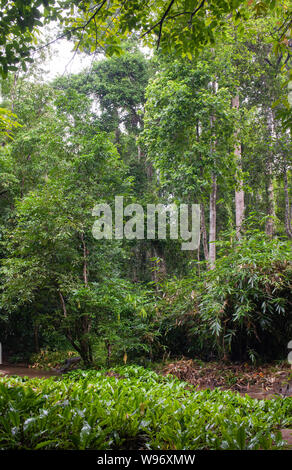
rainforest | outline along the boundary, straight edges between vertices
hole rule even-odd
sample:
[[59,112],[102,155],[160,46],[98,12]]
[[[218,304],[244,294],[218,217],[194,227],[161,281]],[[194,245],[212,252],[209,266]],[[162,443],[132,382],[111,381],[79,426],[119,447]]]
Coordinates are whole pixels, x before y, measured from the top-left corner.
[[0,419],[0,450],[79,450],[130,451],[271,450],[292,449],[292,256],[292,162],[291,158],[292,52],[292,13],[290,1],[254,0],[138,0],[132,1],[0,0]]

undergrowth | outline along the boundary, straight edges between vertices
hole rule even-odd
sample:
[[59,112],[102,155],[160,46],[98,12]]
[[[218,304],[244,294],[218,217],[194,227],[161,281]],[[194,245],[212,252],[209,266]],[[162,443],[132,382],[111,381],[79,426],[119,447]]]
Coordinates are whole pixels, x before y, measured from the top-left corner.
[[165,377],[138,366],[123,366],[110,371],[103,370],[75,371],[60,379],[32,379],[16,377],[0,377],[0,449],[96,449],[100,450],[119,449],[153,449],[158,450],[177,449],[181,450],[208,449],[265,449],[280,448],[284,446],[279,429],[292,426],[292,399],[254,400],[247,396],[243,397],[238,394],[217,390],[196,391],[194,387],[173,377]]

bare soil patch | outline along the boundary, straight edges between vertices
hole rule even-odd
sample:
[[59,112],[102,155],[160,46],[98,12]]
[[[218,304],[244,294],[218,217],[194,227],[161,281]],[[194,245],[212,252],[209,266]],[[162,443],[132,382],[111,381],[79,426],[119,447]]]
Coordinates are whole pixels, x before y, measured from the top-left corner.
[[55,371],[50,371],[38,370],[30,368],[23,364],[15,365],[9,364],[8,363],[0,365],[0,376],[3,375],[10,375],[8,376],[15,375],[23,377],[25,377],[26,376],[30,378],[47,378],[52,376],[56,376],[58,375]]
[[279,397],[292,396],[292,373],[291,366],[285,363],[277,364],[268,364],[257,367],[246,364],[230,364],[214,362],[206,363],[199,361],[188,359],[182,359],[165,365],[160,372],[164,375],[171,374],[201,389],[211,388],[212,389],[220,387],[223,390],[227,390],[236,391],[243,395],[247,394],[253,398],[263,399]]

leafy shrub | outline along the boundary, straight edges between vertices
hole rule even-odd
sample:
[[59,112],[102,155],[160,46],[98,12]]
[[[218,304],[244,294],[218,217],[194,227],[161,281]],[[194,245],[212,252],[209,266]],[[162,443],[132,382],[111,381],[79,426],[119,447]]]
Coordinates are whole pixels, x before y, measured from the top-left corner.
[[260,449],[281,448],[284,444],[277,429],[292,425],[292,399],[288,398],[263,401],[240,396],[231,392],[223,392],[218,389],[213,391],[208,390],[197,392],[195,388],[172,377],[165,377],[137,366],[115,368],[111,372],[101,371],[74,371],[62,380],[0,377],[0,449],[153,449],[157,450],[176,449]]
[[200,357],[209,360],[214,356],[212,333],[206,324],[201,321],[199,306],[200,299],[199,280],[194,274],[191,278],[166,280],[161,283],[160,288],[160,297],[157,303],[157,315],[156,320],[161,336],[161,341],[170,355],[177,356],[188,356],[192,357],[200,355]]
[[139,286],[134,286],[131,282],[120,279],[117,280],[111,279],[99,286],[98,297],[99,321],[92,333],[92,342],[95,348],[100,351],[100,343],[103,343],[105,352],[107,357],[103,360],[104,354],[99,354],[97,361],[100,365],[119,364],[128,360],[142,361],[146,357],[150,358],[155,354],[155,350],[159,347],[159,333],[153,324],[152,320],[153,300],[153,291]]
[[47,370],[51,370],[60,367],[64,362],[67,359],[78,356],[77,351],[53,351],[46,349],[47,350],[42,350],[38,353],[31,356],[30,360],[31,364],[30,367],[33,368]]
[[291,244],[277,239],[270,239],[262,232],[253,232],[251,236],[244,238],[235,244],[228,242],[221,242],[221,252],[216,263],[216,268],[207,272],[204,279],[205,283],[201,296],[200,313],[202,320],[207,324],[217,341],[218,351],[226,357],[230,354],[231,358],[244,360],[248,358],[254,360],[258,358],[271,360],[285,357],[287,353],[287,345],[292,336],[292,299],[291,292],[292,272],[291,253]]
[[210,360],[223,357],[235,360],[271,360],[287,358],[287,345],[292,336],[292,297],[291,293],[292,273],[291,252],[291,243],[269,238],[262,232],[252,231],[238,242],[223,241],[217,244],[219,249],[215,269],[202,272],[200,278],[194,271],[189,278],[168,280],[161,284],[161,292],[157,307],[157,319],[163,343],[174,356],[182,355]]

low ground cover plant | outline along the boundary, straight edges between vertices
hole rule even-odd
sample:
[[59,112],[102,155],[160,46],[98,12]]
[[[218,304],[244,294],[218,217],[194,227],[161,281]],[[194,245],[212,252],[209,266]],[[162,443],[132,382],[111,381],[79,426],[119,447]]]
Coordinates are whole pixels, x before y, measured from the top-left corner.
[[194,387],[171,376],[161,376],[150,370],[137,366],[123,366],[109,371],[103,370],[75,371],[60,379],[32,379],[16,377],[0,377],[0,449],[147,449],[163,450],[172,449],[263,449],[282,448],[285,444],[282,440],[279,429],[292,426],[292,399],[255,400],[232,392],[225,392],[218,389],[199,391]]

